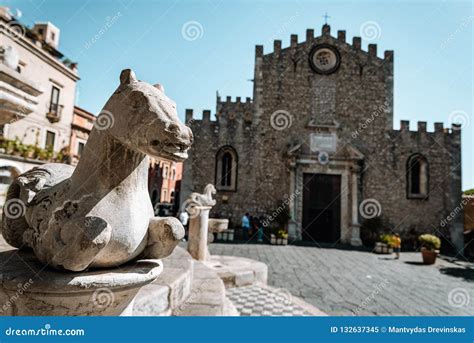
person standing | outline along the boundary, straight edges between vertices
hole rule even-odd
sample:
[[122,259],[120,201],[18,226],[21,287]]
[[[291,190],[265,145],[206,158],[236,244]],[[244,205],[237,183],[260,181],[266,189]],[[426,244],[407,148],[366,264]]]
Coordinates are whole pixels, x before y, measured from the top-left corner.
[[258,219],[258,230],[257,232],[258,242],[263,242],[263,236],[264,232],[263,231],[264,221],[264,217],[262,216],[261,215]]
[[247,212],[242,218],[242,227],[244,238],[244,240],[248,241],[249,239],[250,222],[249,213]]
[[394,249],[395,255],[395,259],[399,259],[400,257],[401,243],[401,239],[398,233],[395,233],[393,237],[393,242],[392,244]]
[[187,240],[186,239],[188,235],[188,229],[189,215],[187,211],[186,210],[182,210],[179,215],[179,219],[185,230],[185,238],[183,238],[183,240]]

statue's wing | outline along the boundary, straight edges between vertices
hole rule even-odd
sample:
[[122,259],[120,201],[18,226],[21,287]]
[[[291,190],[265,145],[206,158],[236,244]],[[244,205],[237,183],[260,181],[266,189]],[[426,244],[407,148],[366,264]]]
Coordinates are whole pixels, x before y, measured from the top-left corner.
[[51,187],[71,176],[74,167],[68,165],[52,163],[40,166],[32,169],[18,176],[9,187],[3,209],[2,218],[2,235],[9,244],[15,247],[20,248],[23,244],[23,233],[27,230],[29,226],[25,216],[27,207],[29,206],[33,199],[42,189]]

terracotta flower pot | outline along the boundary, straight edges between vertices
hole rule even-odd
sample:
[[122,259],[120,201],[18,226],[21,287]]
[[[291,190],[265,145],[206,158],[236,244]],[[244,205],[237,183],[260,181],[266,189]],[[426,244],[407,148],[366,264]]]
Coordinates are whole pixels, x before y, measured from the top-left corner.
[[392,254],[393,252],[393,248],[384,243],[380,242],[376,242],[374,252],[378,254]]
[[438,254],[438,251],[436,250],[431,250],[424,248],[421,249],[421,251],[424,265],[431,265],[435,263],[436,262],[436,258]]

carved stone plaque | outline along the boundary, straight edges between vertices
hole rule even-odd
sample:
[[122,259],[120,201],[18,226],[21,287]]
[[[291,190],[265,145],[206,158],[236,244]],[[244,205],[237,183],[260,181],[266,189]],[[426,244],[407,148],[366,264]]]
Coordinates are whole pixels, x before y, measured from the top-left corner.
[[310,133],[310,148],[312,152],[322,151],[329,152],[335,152],[337,144],[337,137],[335,133],[326,133]]

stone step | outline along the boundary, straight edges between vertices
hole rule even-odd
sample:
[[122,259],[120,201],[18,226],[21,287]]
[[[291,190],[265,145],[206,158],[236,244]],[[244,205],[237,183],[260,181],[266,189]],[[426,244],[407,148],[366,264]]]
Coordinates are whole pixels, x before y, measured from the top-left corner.
[[240,287],[254,285],[266,285],[267,283],[268,269],[266,264],[258,261],[241,257],[217,255],[211,255],[209,260],[204,263],[214,270],[222,280],[226,288]]
[[164,316],[171,315],[173,309],[177,308],[190,296],[193,277],[193,268],[194,262],[189,253],[181,247],[177,247],[169,257],[163,259],[164,269],[162,273],[157,280],[141,289],[135,298],[133,310],[133,314],[137,316]]
[[176,316],[232,316],[239,315],[232,303],[226,297],[226,292],[224,284],[217,274],[202,262],[194,261],[194,277],[193,279],[191,293],[184,303],[183,303],[178,307],[173,309],[172,314]]

